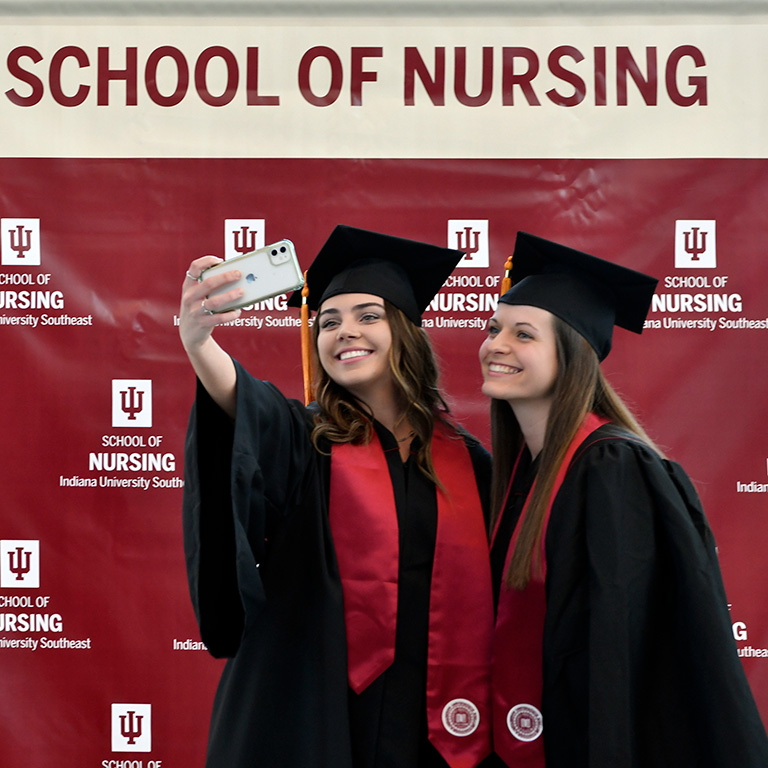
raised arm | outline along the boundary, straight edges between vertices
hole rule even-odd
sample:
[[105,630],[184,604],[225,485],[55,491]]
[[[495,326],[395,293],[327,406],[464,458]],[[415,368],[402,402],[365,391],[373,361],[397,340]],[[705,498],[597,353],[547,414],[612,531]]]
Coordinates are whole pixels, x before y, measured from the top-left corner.
[[184,280],[181,299],[179,331],[182,343],[197,377],[211,397],[230,417],[234,418],[236,411],[236,374],[234,365],[230,357],[212,337],[213,328],[239,318],[241,310],[211,314],[218,307],[242,295],[241,289],[229,291],[213,298],[207,298],[209,292],[215,288],[239,280],[240,274],[236,269],[214,277],[201,284],[197,279],[202,270],[223,261],[217,257],[208,255],[194,260],[190,265]]

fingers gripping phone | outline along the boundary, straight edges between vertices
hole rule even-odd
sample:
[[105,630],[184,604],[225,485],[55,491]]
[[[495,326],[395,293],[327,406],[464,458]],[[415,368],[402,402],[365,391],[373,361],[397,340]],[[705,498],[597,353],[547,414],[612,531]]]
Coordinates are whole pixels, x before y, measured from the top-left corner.
[[245,294],[239,299],[223,306],[213,311],[220,313],[237,309],[252,305],[269,298],[302,288],[304,281],[293,244],[290,240],[284,239],[275,243],[245,254],[230,259],[203,270],[199,279],[204,281],[212,276],[237,269],[241,272],[241,277],[236,283],[230,283],[212,290],[208,297],[212,297],[240,287]]

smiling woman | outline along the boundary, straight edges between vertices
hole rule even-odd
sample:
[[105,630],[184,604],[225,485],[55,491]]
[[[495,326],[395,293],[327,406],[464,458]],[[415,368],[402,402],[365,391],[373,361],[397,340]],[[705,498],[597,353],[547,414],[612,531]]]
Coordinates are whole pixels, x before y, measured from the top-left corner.
[[[184,519],[190,589],[204,642],[214,655],[229,657],[214,705],[207,768],[244,768],[255,763],[323,768],[450,768],[498,765],[490,754],[489,664],[493,607],[485,518],[490,472],[489,455],[475,439],[451,423],[438,383],[438,368],[420,316],[463,254],[458,251],[339,225],[309,268],[303,296],[296,291],[288,302],[318,312],[313,330],[318,362],[316,400],[307,407],[287,399],[270,384],[255,379],[211,340],[213,326],[236,319],[238,313],[206,314],[231,298],[232,290],[211,298],[196,281],[185,279],[179,332],[200,381],[187,444]],[[188,274],[195,277],[212,257],[192,261]]]
[[513,286],[503,294],[480,352],[485,394],[491,398],[494,465],[492,565],[497,611],[492,678],[494,746],[507,765],[535,768],[595,768],[599,766],[694,766],[717,768],[768,765],[768,741],[737,654],[713,536],[693,486],[679,465],[665,459],[605,379],[598,364],[610,352],[614,324],[640,334],[657,283],[654,278],[550,241],[519,232],[512,260]]
[[488,336],[480,347],[480,358],[484,381],[482,391],[487,396],[517,404],[517,416],[521,419],[523,410],[529,412],[549,408],[557,372],[557,354],[553,315],[545,310],[531,306],[512,306],[501,303],[490,321]]
[[[318,315],[316,340],[318,356],[321,368],[331,379],[378,415],[379,420],[392,425],[392,430],[396,437],[408,432],[408,425],[400,422],[402,407],[393,396],[395,392],[389,365],[392,336],[383,299],[370,294],[353,293],[336,296],[323,304]],[[406,459],[409,446],[401,443]]]

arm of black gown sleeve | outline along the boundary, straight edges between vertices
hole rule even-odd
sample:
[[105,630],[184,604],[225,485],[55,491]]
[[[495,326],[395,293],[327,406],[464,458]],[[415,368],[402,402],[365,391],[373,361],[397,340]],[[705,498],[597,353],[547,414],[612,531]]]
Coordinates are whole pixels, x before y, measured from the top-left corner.
[[[671,559],[677,566],[679,634],[683,642],[681,653],[688,669],[689,695],[695,706],[694,721],[698,724],[703,750],[716,768],[752,766],[768,766],[768,737],[743,667],[734,637],[728,599],[720,568],[714,537],[693,484],[679,465],[668,462],[670,479],[678,491],[687,512],[685,518],[696,531],[689,538],[672,535],[668,536],[673,551]],[[680,525],[679,516],[666,515],[667,526],[673,530]],[[688,549],[695,549],[694,555],[688,555]]]
[[233,423],[208,395],[198,381],[196,399],[190,416],[185,445],[185,480],[183,498],[183,522],[184,544],[190,593],[202,639],[211,654],[217,657],[233,656],[237,651],[243,627],[243,607],[240,599],[236,569],[234,525],[230,489]]
[[664,461],[637,442],[607,443],[594,451],[594,465],[584,471],[584,497],[589,577],[589,765],[618,768],[662,762],[718,766],[768,765],[765,735],[735,647],[713,537],[692,485],[679,467]]
[[185,522],[185,542],[190,588],[203,641],[214,656],[230,656],[236,654],[246,623],[255,621],[266,599],[260,568],[267,554],[270,532],[280,521],[288,508],[298,506],[312,447],[308,437],[309,416],[300,402],[287,400],[273,385],[254,379],[235,361],[237,373],[237,416],[233,424],[200,387],[187,438],[184,518]]
[[654,501],[638,462],[644,460],[654,461],[649,455],[637,457],[634,444],[624,442],[602,445],[589,451],[580,460],[579,471],[582,479],[588,583],[588,702],[589,766],[611,765],[615,768],[628,768],[636,764],[634,708],[637,704],[638,685],[642,686],[643,657],[649,649],[643,647],[644,633],[651,619],[649,610],[655,599],[658,552],[654,542]]

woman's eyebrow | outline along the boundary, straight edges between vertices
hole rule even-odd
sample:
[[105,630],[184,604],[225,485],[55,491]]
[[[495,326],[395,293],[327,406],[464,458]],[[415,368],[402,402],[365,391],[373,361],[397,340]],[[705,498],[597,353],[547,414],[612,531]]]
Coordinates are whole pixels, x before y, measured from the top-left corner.
[[[360,304],[352,306],[352,311],[359,311],[366,308],[371,307],[376,307],[382,310],[386,309],[383,304],[376,302],[367,302]],[[326,314],[331,313],[336,314],[340,314],[340,311],[336,307],[331,307],[321,311],[318,315],[318,318]]]

